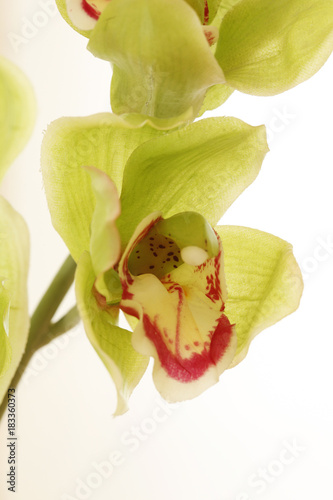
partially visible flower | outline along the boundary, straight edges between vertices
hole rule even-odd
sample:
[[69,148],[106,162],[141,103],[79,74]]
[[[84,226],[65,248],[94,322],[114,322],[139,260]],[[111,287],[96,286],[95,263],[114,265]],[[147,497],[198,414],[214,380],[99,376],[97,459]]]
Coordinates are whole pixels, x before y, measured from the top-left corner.
[[25,221],[1,195],[0,197],[0,403],[3,401],[10,383],[18,367],[25,348],[28,337],[29,321],[27,285],[27,278],[29,262],[29,234]]
[[[118,391],[118,414],[126,410],[128,397],[143,375],[151,355],[154,359],[154,381],[161,394],[170,402],[194,397],[216,382],[224,369],[234,365],[244,357],[252,340],[260,331],[297,309],[302,289],[302,278],[289,244],[271,235],[246,228],[216,226],[220,217],[237,197],[255,178],[267,149],[263,128],[249,126],[238,120],[225,118],[204,120],[166,134],[160,131],[152,138],[134,146],[139,129],[123,128],[104,116],[104,122],[98,127],[98,117],[87,118],[86,125],[76,119],[62,120],[51,126],[44,141],[42,163],[45,186],[53,223],[66,242],[78,264],[76,279],[77,302],[87,335],[112,376]],[[126,313],[134,329],[134,333],[116,326],[119,308]],[[125,158],[115,156],[115,149],[126,152]],[[114,184],[110,178],[114,179],[121,196],[119,203]],[[80,137],[86,138],[83,148],[76,141]],[[141,138],[149,132],[141,125]],[[95,165],[99,168],[82,168],[82,165]],[[94,142],[94,147],[88,147],[90,137]]]
[[1,112],[0,117],[0,181],[15,158],[22,150],[31,134],[34,125],[36,104],[33,91],[30,83],[21,70],[8,60],[0,56],[0,108]]
[[[0,403],[2,403],[12,379],[19,365],[28,339],[29,321],[27,287],[27,279],[29,260],[29,236],[27,226],[23,219],[1,195],[0,197]],[[7,60],[0,56],[0,181],[12,162],[24,147],[31,133],[35,116],[35,102],[30,83],[25,76],[17,67]]]
[[[57,0],[58,7],[62,14],[68,13],[69,18],[76,28],[83,31],[92,30],[95,26],[99,18],[111,0]],[[199,17],[203,25],[208,25],[214,19],[221,0],[183,0],[193,8]],[[214,26],[211,31],[215,32]]]
[[69,18],[74,25],[80,30],[84,31],[91,30],[95,27],[96,23],[100,16],[103,11],[110,1],[111,0],[67,0],[65,1],[58,2],[58,6],[61,12],[64,6],[66,10]]
[[221,105],[235,89],[254,95],[275,95],[294,87],[314,75],[326,61],[333,49],[333,0],[231,0],[226,1],[214,0],[201,1],[189,0],[111,0],[56,0],[62,14],[73,27],[90,39],[88,49],[97,57],[111,62],[113,66],[111,93],[111,103],[114,113],[139,113],[158,118],[177,118],[185,113],[193,120],[198,114]]

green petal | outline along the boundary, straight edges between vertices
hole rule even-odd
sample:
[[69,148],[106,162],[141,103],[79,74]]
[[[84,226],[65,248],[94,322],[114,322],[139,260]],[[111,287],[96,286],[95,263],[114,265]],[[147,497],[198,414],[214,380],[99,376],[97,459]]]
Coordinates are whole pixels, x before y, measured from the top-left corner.
[[97,305],[97,301],[92,293],[95,277],[92,265],[91,259],[88,253],[84,253],[79,261],[76,274],[76,290],[77,304],[88,338],[109,372],[116,386],[118,397],[118,404],[115,414],[118,415],[124,413],[128,409],[127,404],[128,399],[143,375],[148,365],[149,358],[138,354],[133,348],[131,344],[131,332],[116,326],[118,313],[118,309],[114,308],[103,310]]
[[95,285],[97,290],[106,298],[108,304],[116,303],[120,301],[121,295],[121,284],[118,275],[113,269],[114,265],[118,262],[121,252],[121,245],[120,236],[116,224],[116,220],[120,214],[120,203],[118,194],[115,185],[105,173],[93,167],[84,167],[88,172],[90,176],[96,200],[95,208],[91,224],[90,254],[96,279]]
[[205,2],[202,0],[185,0],[187,4],[191,6],[194,9],[198,16],[202,24],[204,23],[205,13]]
[[117,262],[120,256],[121,248],[121,244],[119,234],[115,222],[120,214],[120,206],[119,197],[115,185],[106,174],[93,167],[84,167],[91,177],[92,186],[95,195],[96,203],[91,225],[91,232],[90,251],[94,272],[97,277],[101,274],[112,268]]
[[211,24],[216,27],[219,28],[224,17],[227,13],[230,10],[238,3],[242,0],[222,0],[219,4],[215,15],[213,19],[211,17]]
[[225,313],[232,324],[236,324],[237,340],[237,351],[232,366],[236,365],[246,356],[251,342],[258,333],[295,311],[298,307],[303,288],[301,272],[292,252],[292,246],[283,240],[272,235],[250,228],[231,226],[224,226],[215,228],[221,237],[224,250],[225,271],[228,294],[226,304]]
[[194,10],[182,0],[169,0],[165,3],[158,0],[112,0],[101,16],[90,38],[88,49],[96,56],[114,63],[111,93],[111,102],[113,111],[118,114],[127,113],[139,113],[160,118],[170,118],[179,116],[192,108],[193,117],[196,116],[202,104],[206,90],[211,86],[225,81],[222,71],[211,52],[198,17]]
[[14,65],[3,57],[0,57],[0,149],[1,153],[0,160],[0,180],[2,179],[7,169],[16,157],[22,150],[31,134],[33,128],[35,115],[35,101],[33,91],[29,82],[23,73]]
[[318,71],[327,59],[333,48],[333,0],[242,0],[225,15],[221,26],[217,49],[215,55],[225,74],[228,85],[243,92],[256,95],[274,95],[287,90],[306,80]]
[[[219,11],[226,2],[224,1],[226,0],[207,0],[207,4],[208,8],[209,16],[208,24],[212,24],[212,22],[216,17]],[[230,0],[228,0],[228,3],[230,3]],[[233,1],[235,0],[231,0]]]
[[121,200],[122,213],[118,221],[123,246],[128,242],[135,228],[144,217],[155,211],[161,211],[165,218],[180,212],[191,211],[199,212],[211,225],[215,225],[227,209],[245,188],[256,178],[267,150],[265,127],[253,127],[235,118],[212,118],[199,121],[180,130],[147,142],[134,151],[126,165]]
[[138,117],[139,126],[134,126],[124,118],[106,113],[83,118],[62,118],[52,123],[48,128],[42,146],[42,171],[49,208],[54,226],[64,240],[76,262],[85,250],[90,251],[90,228],[95,206],[95,198],[89,176],[82,166],[93,166],[108,174],[120,192],[122,183],[123,169],[128,158],[135,148],[152,137],[163,134],[163,132],[152,128]]
[[185,0],[196,12],[202,24],[210,24],[215,17],[219,8],[220,3],[221,5],[221,0]]
[[220,106],[230,97],[234,90],[226,85],[222,84],[216,85],[211,87],[207,90],[203,104],[199,112],[198,116],[201,116],[206,111],[215,109]]
[[24,351],[28,335],[29,323],[27,289],[27,278],[29,259],[29,239],[27,227],[21,216],[0,196],[0,282],[0,312],[1,316],[0,327],[0,344],[1,348],[0,363],[0,402],[2,401],[19,364]]

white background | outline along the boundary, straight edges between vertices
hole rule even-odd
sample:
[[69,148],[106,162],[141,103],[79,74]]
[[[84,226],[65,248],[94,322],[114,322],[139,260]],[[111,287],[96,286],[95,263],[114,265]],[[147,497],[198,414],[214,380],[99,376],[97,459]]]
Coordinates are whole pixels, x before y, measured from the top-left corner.
[[[305,291],[299,311],[255,338],[245,361],[223,374],[219,383],[196,400],[164,409],[148,372],[132,398],[130,411],[123,417],[112,419],[116,401],[113,383],[85,336],[82,326],[34,359],[29,373],[18,392],[18,480],[16,496],[6,490],[6,422],[1,424],[0,467],[0,498],[6,500],[70,500],[84,498],[95,500],[203,500],[309,500],[332,497],[333,404],[332,399],[333,365],[332,361],[333,259],[333,218],[332,173],[333,163],[332,102],[333,59],[317,75],[296,89],[272,98],[257,98],[236,92],[214,115],[234,115],[253,125],[265,123],[270,130],[270,152],[257,179],[224,215],[222,223],[248,226],[270,232],[293,243],[295,254],[305,275]],[[68,251],[51,225],[41,181],[39,154],[43,132],[49,122],[61,116],[81,116],[109,110],[110,69],[107,63],[97,60],[85,50],[86,40],[69,28],[58,13],[37,17],[43,9],[37,1],[18,0],[1,9],[1,52],[20,65],[32,81],[38,100],[38,118],[32,139],[6,176],[1,191],[24,216],[31,231],[30,307],[32,311]],[[19,36],[26,19],[44,24],[31,33],[31,38],[14,49],[7,36],[12,32]],[[100,479],[94,465],[113,459],[114,469],[102,470],[110,477]],[[91,487],[77,490],[80,480]],[[140,437],[132,438],[139,427]],[[286,448],[294,446],[294,455]]]

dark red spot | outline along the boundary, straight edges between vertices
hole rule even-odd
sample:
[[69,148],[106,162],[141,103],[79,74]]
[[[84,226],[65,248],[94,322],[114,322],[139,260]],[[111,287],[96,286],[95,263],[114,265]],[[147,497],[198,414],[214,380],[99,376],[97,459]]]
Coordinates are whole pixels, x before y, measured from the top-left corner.
[[177,256],[173,256],[173,260],[177,262],[179,262],[179,258]]
[[215,275],[211,274],[208,276],[206,276],[207,285],[206,288],[207,292],[206,295],[212,302],[216,302],[220,300],[221,298],[221,285],[219,276],[220,270],[220,252],[218,256],[214,258],[214,263]]

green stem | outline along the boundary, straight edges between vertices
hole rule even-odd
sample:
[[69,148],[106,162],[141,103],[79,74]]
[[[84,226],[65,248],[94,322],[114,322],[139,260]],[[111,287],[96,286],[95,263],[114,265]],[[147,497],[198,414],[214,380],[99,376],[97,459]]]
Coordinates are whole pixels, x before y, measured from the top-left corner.
[[40,348],[46,345],[53,340],[58,337],[62,335],[68,331],[74,328],[79,322],[81,318],[80,317],[78,310],[75,305],[71,310],[66,313],[61,319],[56,322],[51,324],[49,328],[47,336],[43,340],[39,347]]
[[[61,333],[52,336],[52,328],[56,331],[61,329],[64,334],[64,324],[73,325],[74,315],[73,308],[68,314],[71,316],[65,320],[66,316],[51,326],[51,321],[54,315],[71,286],[73,282],[76,268],[76,264],[70,255],[65,261],[50,285],[31,318],[30,330],[25,351],[18,368],[11,382],[10,387],[16,388],[23,374],[33,355],[41,346],[45,345]],[[0,409],[0,419],[2,418],[7,406],[7,398],[5,397]],[[51,336],[47,335],[51,329]]]
[[76,264],[70,255],[65,261],[60,269],[40,302],[31,319],[30,331],[26,348],[26,351],[34,350],[38,349],[49,329],[51,321],[73,282],[76,268]]

